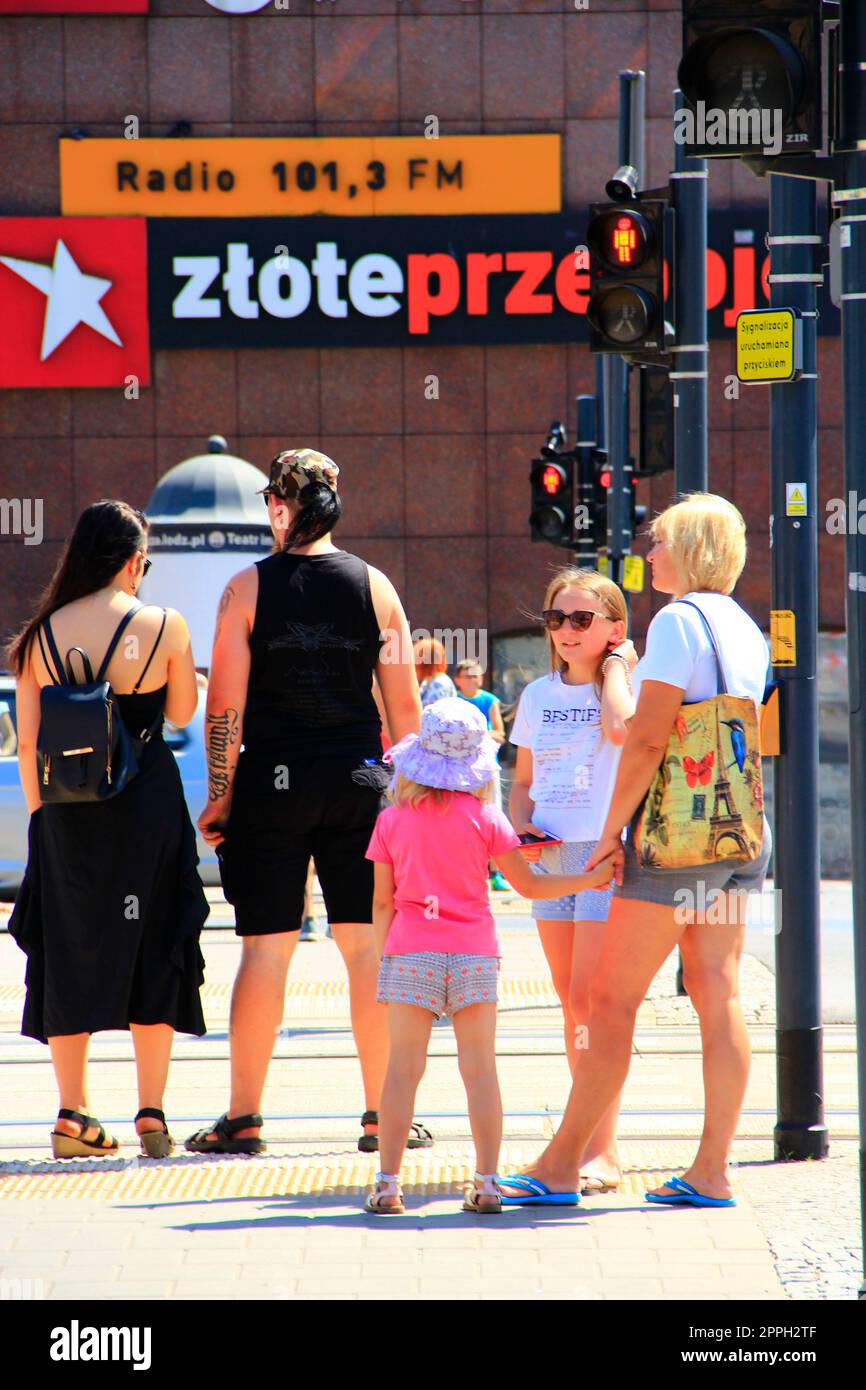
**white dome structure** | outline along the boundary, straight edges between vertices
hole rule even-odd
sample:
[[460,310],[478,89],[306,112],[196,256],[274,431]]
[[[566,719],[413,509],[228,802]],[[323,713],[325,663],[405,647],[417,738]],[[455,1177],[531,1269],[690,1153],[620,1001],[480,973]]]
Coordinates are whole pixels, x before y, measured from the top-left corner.
[[172,467],[158,483],[144,511],[150,524],[148,551],[154,565],[139,591],[143,601],[181,610],[190,628],[195,665],[201,669],[209,669],[216,611],[221,591],[234,573],[271,551],[273,542],[264,502],[257,493],[267,482],[266,474],[245,460],[229,453],[226,439],[215,434],[207,441],[207,452],[189,458]]

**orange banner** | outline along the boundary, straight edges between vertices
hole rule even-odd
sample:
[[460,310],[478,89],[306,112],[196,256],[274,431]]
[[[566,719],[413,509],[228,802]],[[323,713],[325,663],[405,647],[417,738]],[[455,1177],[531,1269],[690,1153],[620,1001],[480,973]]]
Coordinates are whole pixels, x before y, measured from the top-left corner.
[[560,136],[556,134],[498,136],[279,138],[60,139],[61,209],[67,215],[185,216],[214,217],[325,215],[356,216],[555,212],[561,210]]

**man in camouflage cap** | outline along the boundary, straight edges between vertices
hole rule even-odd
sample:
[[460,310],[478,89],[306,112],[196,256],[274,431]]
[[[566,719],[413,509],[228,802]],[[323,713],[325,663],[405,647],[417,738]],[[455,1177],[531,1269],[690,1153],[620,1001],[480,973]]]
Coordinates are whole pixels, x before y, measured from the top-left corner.
[[337,491],[338,467],[331,458],[316,450],[309,448],[296,448],[282,451],[273,460],[270,466],[268,485],[258,491],[263,494],[271,494],[284,500],[296,500],[302,488],[311,483],[325,483],[333,492]]

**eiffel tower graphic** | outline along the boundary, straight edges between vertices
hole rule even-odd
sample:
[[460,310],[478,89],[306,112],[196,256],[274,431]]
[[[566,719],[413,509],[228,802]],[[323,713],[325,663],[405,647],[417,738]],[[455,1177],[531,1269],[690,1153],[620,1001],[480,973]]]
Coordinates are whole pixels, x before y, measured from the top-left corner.
[[[710,860],[719,856],[719,847],[725,840],[732,840],[736,846],[736,851],[725,848],[720,857],[733,857],[738,853],[741,858],[748,854],[748,847],[743,820],[732,803],[721,743],[721,724],[717,720],[717,779],[714,784],[714,802],[707,845],[707,855]],[[725,814],[721,809],[724,805]]]

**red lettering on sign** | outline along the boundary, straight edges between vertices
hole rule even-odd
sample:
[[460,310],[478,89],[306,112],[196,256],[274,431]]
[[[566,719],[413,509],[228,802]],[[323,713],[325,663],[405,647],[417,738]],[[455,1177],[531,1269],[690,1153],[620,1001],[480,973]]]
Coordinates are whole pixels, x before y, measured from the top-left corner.
[[735,327],[738,313],[755,308],[755,251],[753,246],[735,246],[733,254],[733,306],[724,310],[724,323],[726,327]]
[[707,310],[714,308],[722,302],[727,289],[727,267],[721,254],[712,249],[708,249],[706,263],[707,297]]
[[573,253],[568,253],[560,262],[556,269],[555,284],[557,297],[562,307],[572,313],[585,314],[588,303],[588,293],[583,292],[589,290],[589,275],[587,270],[577,268],[576,263],[580,258]]
[[506,254],[506,270],[521,272],[517,281],[506,296],[504,306],[506,314],[551,314],[553,310],[553,295],[549,293],[537,294],[537,287],[553,267],[553,253],[544,251],[520,251]]
[[[408,326],[410,333],[429,333],[430,316],[447,316],[457,308],[460,295],[460,273],[457,261],[446,253],[418,254],[407,255],[407,280]],[[435,293],[431,287],[431,280],[435,276],[439,285]]]
[[503,257],[501,253],[468,253],[466,257],[467,289],[467,310],[468,314],[483,315],[489,312],[489,292],[488,279],[491,274],[501,273],[503,266]]

